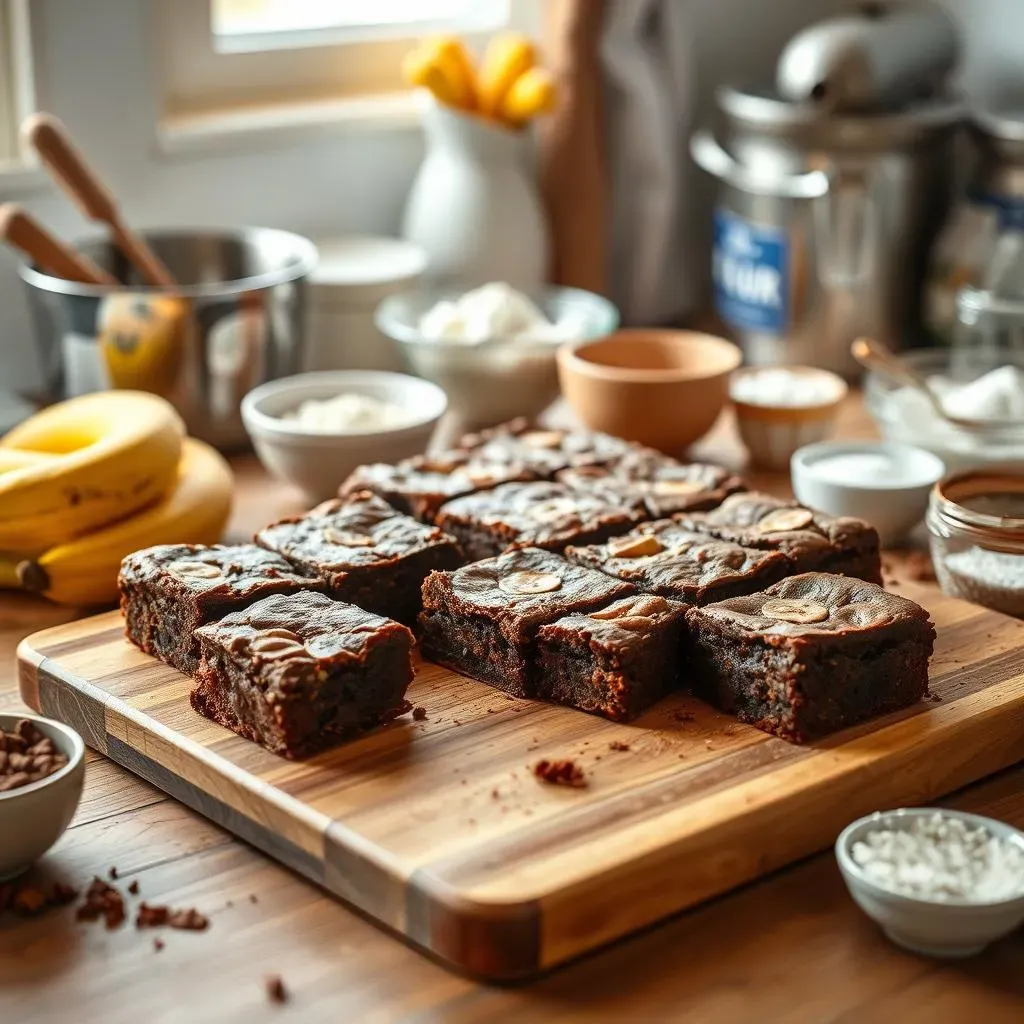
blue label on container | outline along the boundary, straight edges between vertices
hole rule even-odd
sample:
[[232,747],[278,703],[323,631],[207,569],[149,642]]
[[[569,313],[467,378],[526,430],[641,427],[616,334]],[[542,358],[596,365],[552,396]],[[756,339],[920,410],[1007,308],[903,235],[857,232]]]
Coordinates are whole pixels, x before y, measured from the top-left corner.
[[1018,230],[1024,230],[1024,203],[1021,199],[1010,196],[984,192],[980,189],[975,189],[970,192],[970,196],[975,202],[991,207],[997,211],[999,231]]
[[753,224],[724,209],[715,211],[713,262],[713,277],[716,307],[720,316],[734,328],[778,335],[785,333],[787,322],[788,266],[788,246],[786,233],[781,230]]

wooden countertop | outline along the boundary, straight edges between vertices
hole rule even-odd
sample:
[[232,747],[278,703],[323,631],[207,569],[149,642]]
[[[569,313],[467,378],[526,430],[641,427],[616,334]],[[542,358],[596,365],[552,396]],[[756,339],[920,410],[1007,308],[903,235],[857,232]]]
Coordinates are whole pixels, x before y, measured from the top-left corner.
[[[970,961],[946,963],[910,955],[892,946],[848,898],[831,854],[820,855],[527,984],[509,987],[482,984],[447,971],[296,876],[101,756],[90,754],[83,800],[73,824],[39,870],[82,886],[115,865],[124,884],[137,879],[142,898],[205,911],[212,921],[208,932],[161,932],[166,948],[155,951],[151,933],[76,923],[70,910],[56,910],[34,919],[0,916],[0,1021],[22,1024],[69,1019],[84,1021],[322,1021],[573,1021],[577,1020],[734,1022],[741,1021],[1019,1021],[1024,1018],[1024,932],[1019,931]],[[25,634],[75,615],[22,596],[1,595],[0,608],[0,709],[20,708],[13,665],[16,645]],[[269,481],[251,457],[237,460],[238,500],[229,533],[239,540],[273,517],[302,507],[297,493]],[[1014,768],[955,795],[950,803],[1024,827],[1024,768]],[[737,466],[741,454],[725,418],[698,451]],[[844,437],[871,436],[872,427],[856,396],[844,407],[839,432]],[[284,1006],[268,1001],[264,978],[280,974],[291,996]],[[786,488],[784,478],[764,476],[754,482],[777,492]],[[888,576],[900,576],[904,559],[892,554]]]

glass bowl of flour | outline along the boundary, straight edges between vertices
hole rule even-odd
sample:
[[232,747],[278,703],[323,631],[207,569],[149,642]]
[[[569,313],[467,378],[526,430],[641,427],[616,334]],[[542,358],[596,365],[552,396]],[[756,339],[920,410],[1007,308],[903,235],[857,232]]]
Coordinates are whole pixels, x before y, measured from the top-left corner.
[[909,443],[930,450],[941,458],[949,472],[985,465],[1024,460],[1024,355],[1004,356],[998,365],[973,353],[942,350],[922,350],[904,354],[905,361],[926,378],[951,415],[971,419],[999,421],[999,429],[976,433],[954,426],[936,415],[925,396],[912,388],[895,384],[874,372],[868,372],[865,379],[865,402],[885,439]]

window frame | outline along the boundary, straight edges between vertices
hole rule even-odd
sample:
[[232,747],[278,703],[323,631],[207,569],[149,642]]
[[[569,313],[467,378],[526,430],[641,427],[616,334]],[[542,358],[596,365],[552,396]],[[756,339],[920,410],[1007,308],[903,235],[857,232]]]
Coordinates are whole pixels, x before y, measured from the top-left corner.
[[[368,97],[388,97],[387,108],[394,108],[396,94],[407,92],[400,73],[401,62],[412,42],[433,27],[420,23],[407,28],[391,27],[372,33],[360,29],[297,33],[292,47],[264,44],[256,48],[218,47],[212,31],[212,0],[155,0],[153,7],[153,43],[160,72],[161,118],[163,122],[222,116],[234,111],[251,119],[255,108],[325,104],[335,109],[348,98],[364,110]],[[479,20],[474,24],[444,26],[449,31],[457,32],[475,47],[490,32],[505,26],[536,33],[542,0],[504,0],[507,16],[498,24]]]

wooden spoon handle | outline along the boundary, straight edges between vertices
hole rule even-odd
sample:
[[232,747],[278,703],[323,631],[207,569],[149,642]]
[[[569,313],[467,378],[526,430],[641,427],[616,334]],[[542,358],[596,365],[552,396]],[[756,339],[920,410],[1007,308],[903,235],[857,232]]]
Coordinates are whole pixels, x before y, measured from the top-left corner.
[[112,230],[116,243],[149,284],[172,288],[176,283],[168,269],[142,238],[130,231],[121,218],[115,198],[87,165],[83,157],[73,144],[65,127],[56,117],[40,112],[27,118],[22,127],[23,137],[36,151],[57,182],[89,218],[108,224]]
[[874,370],[898,383],[909,386],[922,392],[927,398],[938,415],[945,420],[949,418],[939,399],[926,380],[909,366],[885,345],[873,339],[863,337],[855,340],[851,346],[851,354],[865,368]]
[[14,204],[6,204],[0,208],[0,238],[24,253],[41,269],[51,275],[79,282],[94,284],[117,285],[117,280],[110,274],[57,239],[22,209]]

